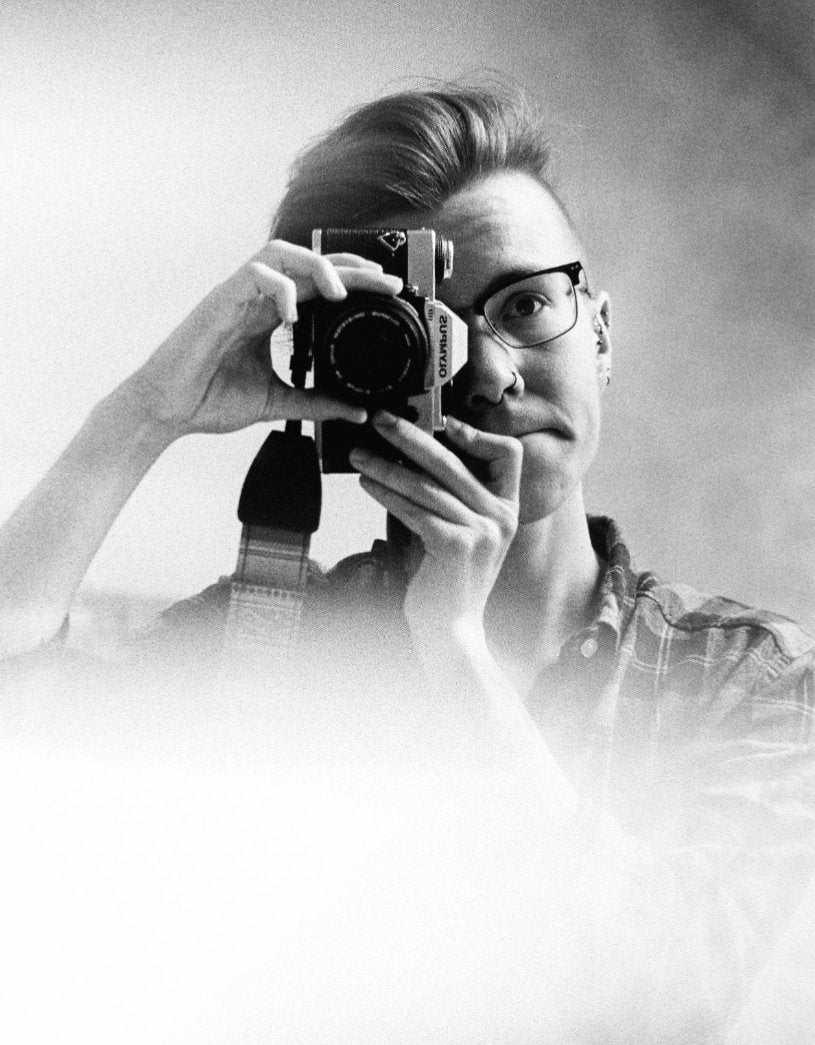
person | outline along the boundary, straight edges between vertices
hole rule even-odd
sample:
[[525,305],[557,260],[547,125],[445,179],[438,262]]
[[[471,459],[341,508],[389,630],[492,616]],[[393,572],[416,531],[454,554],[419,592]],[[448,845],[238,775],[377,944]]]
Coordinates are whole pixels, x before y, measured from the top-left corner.
[[[139,369],[99,404],[60,459],[5,525],[0,536],[0,640],[10,661],[54,645],[91,558],[128,497],[163,451],[186,433],[224,432],[283,419],[366,421],[365,411],[315,390],[290,388],[272,368],[267,335],[316,297],[339,302],[352,290],[397,295],[402,282],[356,254],[317,255],[310,248],[312,228],[433,228],[456,246],[453,274],[437,293],[468,325],[468,360],[455,379],[443,442],[384,410],[371,419],[379,434],[402,454],[397,461],[358,448],[351,456],[362,488],[412,535],[406,548],[384,540],[325,574],[313,569],[302,629],[304,671],[333,699],[342,675],[402,707],[420,690],[446,706],[466,731],[474,719],[526,781],[537,832],[552,841],[569,872],[592,888],[557,892],[556,909],[569,908],[575,949],[583,939],[582,1026],[610,1040],[689,1041],[720,1041],[806,888],[815,856],[812,758],[815,644],[799,627],[783,618],[636,571],[614,521],[586,515],[582,483],[596,453],[612,360],[611,299],[592,285],[585,248],[548,175],[549,156],[537,111],[520,93],[453,85],[390,95],[361,107],[298,157],[268,242],[238,271],[209,294]],[[172,608],[136,642],[137,656],[214,668],[227,615],[230,582],[226,579]]]

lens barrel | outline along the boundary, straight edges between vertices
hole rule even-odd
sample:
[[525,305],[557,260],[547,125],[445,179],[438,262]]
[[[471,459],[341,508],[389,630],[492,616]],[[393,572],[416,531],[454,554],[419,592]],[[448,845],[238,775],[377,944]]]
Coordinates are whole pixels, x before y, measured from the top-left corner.
[[415,308],[405,299],[373,294],[353,293],[336,310],[323,331],[322,344],[315,347],[317,358],[325,360],[326,366],[323,377],[328,378],[336,390],[359,399],[397,395],[411,395],[422,391],[429,350],[425,328]]
[[454,255],[453,241],[447,238],[437,235],[435,245],[435,277],[438,282],[445,281],[452,276]]

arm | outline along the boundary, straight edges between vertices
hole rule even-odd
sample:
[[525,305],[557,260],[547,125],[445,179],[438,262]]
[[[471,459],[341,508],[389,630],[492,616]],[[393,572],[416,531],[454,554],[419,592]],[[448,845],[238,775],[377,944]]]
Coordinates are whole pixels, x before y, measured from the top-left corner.
[[66,450],[0,530],[0,657],[34,649],[57,633],[70,607],[71,601],[98,547],[134,489],[169,443],[168,435],[144,419],[132,397],[120,387],[98,404]]
[[231,432],[257,422],[291,418],[364,420],[364,412],[314,391],[290,388],[272,369],[267,335],[282,322],[297,320],[297,302],[320,295],[339,301],[351,288],[397,293],[402,282],[382,274],[380,266],[352,255],[317,256],[307,249],[274,240],[207,296],[154,353],[147,362],[93,409],[85,424],[41,482],[0,529],[0,657],[26,652],[49,640],[58,631],[91,560],[131,493],[167,446],[189,432]]

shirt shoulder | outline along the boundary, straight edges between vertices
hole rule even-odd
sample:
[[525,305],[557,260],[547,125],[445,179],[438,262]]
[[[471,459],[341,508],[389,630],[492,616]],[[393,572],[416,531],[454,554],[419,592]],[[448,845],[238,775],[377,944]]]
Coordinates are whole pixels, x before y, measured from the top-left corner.
[[642,573],[637,578],[636,604],[658,633],[674,632],[691,640],[696,639],[723,647],[740,647],[747,651],[760,648],[779,668],[815,651],[815,638],[796,622],[777,613],[749,606],[734,599],[701,591],[686,584],[662,581],[652,573]]
[[781,740],[811,742],[815,737],[815,639],[797,623],[781,615],[722,596],[706,593],[684,584],[662,582],[652,574],[638,575],[629,635],[629,664],[638,692],[656,694],[664,722],[679,735],[697,731],[746,735],[760,726],[765,737]]

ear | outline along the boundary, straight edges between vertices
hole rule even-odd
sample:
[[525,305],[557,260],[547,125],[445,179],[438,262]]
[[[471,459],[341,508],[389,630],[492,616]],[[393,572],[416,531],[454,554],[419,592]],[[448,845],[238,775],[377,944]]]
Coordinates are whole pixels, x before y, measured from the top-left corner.
[[610,333],[611,305],[609,295],[603,291],[594,298],[595,312],[593,325],[596,334],[597,354],[596,360],[598,376],[602,376],[604,385],[609,383],[610,377],[612,346]]

